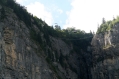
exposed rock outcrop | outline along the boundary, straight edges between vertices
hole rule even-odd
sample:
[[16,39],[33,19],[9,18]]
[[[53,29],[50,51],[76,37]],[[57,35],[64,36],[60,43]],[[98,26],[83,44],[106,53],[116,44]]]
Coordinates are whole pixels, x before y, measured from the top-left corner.
[[119,54],[118,50],[119,51],[118,47],[119,47],[119,23],[118,23],[116,24],[115,24],[111,30],[111,31],[106,32],[104,33],[96,34],[93,39],[92,42],[93,50],[92,54],[93,58],[92,75],[93,78],[91,79],[119,79],[119,73],[118,75],[119,71],[118,72],[119,68]]
[[[47,25],[47,24],[41,20],[37,20],[41,22],[39,22],[39,26],[38,27],[36,22],[35,24],[34,22],[36,18],[34,20],[32,15],[28,15],[27,20],[31,19],[29,20],[31,21],[25,22],[26,19],[22,16],[20,17],[18,12],[16,10],[16,15],[14,10],[5,6],[1,6],[0,4],[0,18],[3,17],[0,20],[0,79],[92,79],[91,73],[92,61],[92,54],[90,45],[88,48],[87,44],[88,46],[89,44],[89,40],[85,40],[87,42],[81,47],[77,47],[82,45],[85,42],[82,42],[83,40],[82,38],[80,43],[76,42],[77,46],[75,46],[75,51],[73,45],[70,40],[69,44],[66,43],[66,39],[64,42],[61,38],[50,36],[51,35],[46,35],[47,30],[43,30],[48,28],[43,25]],[[105,40],[107,40],[108,41],[104,41],[104,39],[100,41],[94,39],[104,37],[103,35],[95,36],[92,43],[95,46],[99,46],[95,49],[101,50],[98,47],[103,47],[104,45],[105,49],[107,45],[109,47],[113,44],[112,41],[112,37],[110,37],[111,33],[107,33],[105,36]],[[16,6],[21,8],[19,9],[24,9],[22,11],[27,13],[24,7],[20,7],[20,5],[16,4],[18,5]],[[3,9],[3,13],[2,14],[1,9]],[[92,73],[94,73],[93,69],[92,67]],[[25,17],[27,14],[24,13]],[[111,38],[108,40],[106,39]],[[105,44],[102,43],[105,42]],[[78,45],[78,44],[82,44],[80,45]],[[49,29],[52,30],[54,29]],[[93,55],[95,54],[94,52]]]
[[11,14],[6,14],[7,16],[7,18],[3,20],[5,21],[0,22],[0,77],[6,79],[54,79],[55,74],[52,72],[47,63],[43,57],[38,57],[36,54],[36,49],[38,49],[38,48],[31,40],[29,34],[29,30],[23,22],[19,22],[18,18],[11,12]]
[[[47,45],[46,45],[45,49],[47,50],[43,50],[39,44],[38,46],[36,42],[31,39],[30,35],[30,31],[23,21],[19,20],[19,18],[14,14],[13,10],[6,7],[6,9],[9,9],[5,12],[6,17],[0,21],[0,78],[3,79],[78,79],[78,74],[72,70],[69,66],[69,63],[70,59],[66,60],[65,56],[66,57],[70,55],[70,51],[72,50],[71,46],[67,45],[65,42],[60,39],[52,37],[50,38],[49,43],[51,40],[51,47]],[[37,25],[33,25],[32,29],[34,29],[37,33],[41,31],[35,26]],[[43,40],[43,42],[46,42],[45,38],[43,37],[43,33],[40,34],[42,34],[41,36]],[[51,58],[49,59],[48,60],[49,54]],[[75,63],[71,62],[71,65]],[[75,60],[71,60],[73,61],[77,62]],[[74,58],[76,57],[71,56]],[[79,65],[75,66],[78,67],[78,66]],[[65,58],[60,58],[63,57]],[[62,66],[61,64],[62,61]]]

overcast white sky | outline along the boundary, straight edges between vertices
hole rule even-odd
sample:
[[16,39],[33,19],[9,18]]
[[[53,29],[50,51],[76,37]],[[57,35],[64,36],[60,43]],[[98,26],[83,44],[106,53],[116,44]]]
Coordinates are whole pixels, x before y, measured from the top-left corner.
[[78,29],[85,30],[83,31],[89,32],[90,30],[95,31],[97,30],[98,24],[101,24],[103,16],[106,20],[112,20],[114,15],[115,18],[118,14],[119,16],[119,0],[48,0],[50,1],[46,0],[15,0],[22,5],[26,6],[28,11],[33,14],[42,19],[49,25],[54,25],[56,23],[62,27],[60,28],[74,27]]

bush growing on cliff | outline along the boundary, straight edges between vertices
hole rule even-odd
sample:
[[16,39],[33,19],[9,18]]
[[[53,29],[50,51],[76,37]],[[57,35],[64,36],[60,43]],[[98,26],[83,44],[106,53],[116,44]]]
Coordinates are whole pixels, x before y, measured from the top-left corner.
[[119,23],[119,16],[117,16],[117,18],[112,21],[113,26],[114,25],[118,23]]
[[103,33],[107,31],[110,31],[115,24],[119,23],[119,16],[117,16],[116,20],[115,18],[111,21],[107,21],[106,23],[106,21],[101,24],[100,27],[98,27],[97,33]]

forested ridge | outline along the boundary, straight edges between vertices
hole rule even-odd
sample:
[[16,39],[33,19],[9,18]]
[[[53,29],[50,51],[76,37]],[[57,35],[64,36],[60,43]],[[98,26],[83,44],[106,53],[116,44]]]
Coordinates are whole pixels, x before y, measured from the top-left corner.
[[[72,43],[74,45],[74,49],[78,52],[80,49],[80,48],[85,50],[85,49],[89,44],[90,46],[90,42],[93,36],[93,33],[92,32],[88,33],[85,32],[85,31],[78,29],[74,29],[76,28],[72,27],[65,29],[61,29],[59,25],[51,26],[49,26],[46,22],[41,19],[40,19],[32,14],[28,12],[27,11],[25,7],[26,6],[22,6],[19,4],[14,0],[1,0],[0,3],[0,4],[4,6],[3,8],[2,6],[2,14],[1,18],[4,19],[6,15],[5,16],[5,12],[4,8],[7,7],[9,7],[14,10],[12,11],[18,16],[19,20],[22,20],[30,30],[30,34],[32,39],[37,42],[43,45],[41,46],[45,46],[44,45],[42,41],[40,32],[38,33],[34,30],[32,26],[35,25],[37,26],[40,31],[44,33],[44,37],[46,40],[47,44],[51,44],[49,42],[49,36],[52,36],[63,40],[69,44]],[[88,25],[87,27],[89,27]]]

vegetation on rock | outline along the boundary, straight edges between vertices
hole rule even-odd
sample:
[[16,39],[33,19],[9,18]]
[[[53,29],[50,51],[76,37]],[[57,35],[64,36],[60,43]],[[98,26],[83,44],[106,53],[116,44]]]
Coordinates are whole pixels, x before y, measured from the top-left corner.
[[116,19],[114,17],[112,21],[105,21],[104,17],[102,23],[100,26],[101,27],[98,27],[97,33],[103,33],[107,31],[110,31],[115,24],[119,23],[119,16],[117,16]]
[[[79,29],[76,29],[73,27],[65,29],[61,29],[61,27],[57,25],[55,27],[47,25],[47,23],[41,19],[38,18],[38,17],[31,15],[33,14],[28,13],[25,7],[20,5],[21,4],[16,3],[15,0],[1,0],[0,3],[3,7],[1,13],[1,18],[4,19],[8,15],[5,15],[6,10],[6,6],[7,7],[11,8],[14,13],[16,14],[19,20],[19,21],[23,21],[29,30],[30,34],[30,39],[32,39],[37,46],[38,44],[39,49],[34,48],[34,49],[37,54],[37,55],[41,55],[41,52],[44,51],[43,54],[44,56],[45,54],[45,58],[51,69],[52,69],[56,74],[58,69],[52,65],[54,63],[52,62],[57,62],[65,69],[69,67],[72,71],[78,74],[77,69],[72,66],[71,64],[67,65],[69,63],[65,63],[68,61],[68,56],[63,56],[62,52],[61,50],[59,55],[57,50],[52,48],[51,43],[51,37],[61,40],[62,40],[70,46],[68,47],[72,46],[72,49],[70,53],[71,54],[75,52],[77,53],[75,54],[82,55],[83,58],[82,52],[88,52],[87,49],[88,46],[90,46],[90,43],[92,39],[93,35],[93,33],[92,32],[88,33]],[[55,61],[54,59],[54,54],[56,59]],[[81,66],[84,67],[84,65]],[[79,61],[78,58],[77,60]],[[84,60],[79,60],[82,61]],[[37,30],[39,31],[36,31]],[[83,72],[83,69],[82,70]]]

